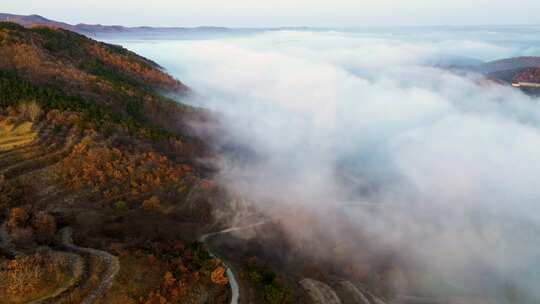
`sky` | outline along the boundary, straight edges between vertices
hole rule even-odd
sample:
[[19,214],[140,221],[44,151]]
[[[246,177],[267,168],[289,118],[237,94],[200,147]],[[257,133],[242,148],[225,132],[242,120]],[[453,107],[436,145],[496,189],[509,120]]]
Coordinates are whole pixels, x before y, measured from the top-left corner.
[[238,27],[295,26],[347,27],[364,26],[417,25],[484,25],[537,24],[538,20],[536,12],[540,11],[540,1],[534,0],[373,0],[274,0],[270,1],[250,0],[132,0],[128,1],[114,0],[52,0],[48,1],[38,0],[1,0],[0,5],[0,12],[19,14],[38,14],[53,19],[71,23],[116,24],[131,26],[141,25],[164,26],[197,26],[204,25]]

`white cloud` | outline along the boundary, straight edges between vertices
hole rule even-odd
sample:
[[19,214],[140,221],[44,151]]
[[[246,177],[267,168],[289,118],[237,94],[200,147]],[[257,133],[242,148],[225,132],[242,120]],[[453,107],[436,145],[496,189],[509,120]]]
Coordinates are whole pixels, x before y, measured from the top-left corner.
[[[487,39],[459,39],[459,33],[443,33],[440,39],[417,41],[411,36],[392,37],[384,33],[370,35],[354,33],[273,32],[252,36],[200,41],[131,42],[128,46],[159,61],[203,95],[199,102],[224,114],[228,129],[239,143],[249,147],[259,155],[259,162],[230,164],[222,170],[222,181],[267,209],[271,206],[287,206],[286,211],[306,207],[335,240],[354,237],[348,229],[365,234],[378,242],[381,251],[398,252],[453,284],[476,287],[489,294],[498,294],[504,284],[513,283],[520,289],[536,292],[530,282],[536,282],[540,242],[536,233],[540,224],[540,134],[540,102],[508,87],[487,86],[476,81],[478,76],[459,76],[423,65],[435,59],[461,55],[487,60],[527,52],[523,41],[509,44]],[[289,224],[291,239],[299,233],[319,244],[324,240],[309,228],[295,221]],[[486,271],[492,275],[490,281],[484,278]],[[354,250],[349,258],[354,261]]]

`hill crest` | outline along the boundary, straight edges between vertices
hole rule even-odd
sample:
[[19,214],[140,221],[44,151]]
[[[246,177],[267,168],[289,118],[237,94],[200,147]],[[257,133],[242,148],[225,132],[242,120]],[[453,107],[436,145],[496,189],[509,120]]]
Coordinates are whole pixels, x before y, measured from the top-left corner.
[[55,28],[60,28],[86,35],[109,34],[117,33],[118,34],[124,34],[146,32],[191,32],[216,33],[220,33],[230,31],[230,29],[223,27],[202,26],[198,27],[155,27],[147,26],[129,27],[118,25],[84,24],[86,23],[71,24],[52,20],[39,15],[19,15],[3,13],[0,13],[0,22],[11,22],[19,24],[25,27],[45,26]]

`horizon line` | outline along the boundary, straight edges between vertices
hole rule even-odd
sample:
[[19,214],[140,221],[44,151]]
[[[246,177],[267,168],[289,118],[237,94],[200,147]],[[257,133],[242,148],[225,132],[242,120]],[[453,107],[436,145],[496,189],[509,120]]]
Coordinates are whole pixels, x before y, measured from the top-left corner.
[[394,28],[398,27],[411,28],[445,28],[490,27],[540,27],[540,23],[536,24],[530,24],[526,23],[520,24],[516,23],[500,24],[416,24],[396,24],[374,25],[337,26],[332,26],[328,25],[322,26],[306,25],[302,25],[258,26],[237,26],[215,25],[190,25],[186,26],[178,25],[133,25],[111,24],[93,23],[79,22],[74,24],[59,20],[50,18],[39,14],[35,14],[21,15],[17,14],[0,12],[0,14],[22,17],[30,17],[34,16],[43,18],[53,22],[64,23],[73,26],[79,26],[86,25],[93,26],[116,27],[121,27],[133,29],[140,28],[169,29],[177,29],[216,28],[224,28],[234,30],[260,30],[285,29],[289,28],[296,29],[307,28],[305,29],[328,30],[350,30],[366,28]]

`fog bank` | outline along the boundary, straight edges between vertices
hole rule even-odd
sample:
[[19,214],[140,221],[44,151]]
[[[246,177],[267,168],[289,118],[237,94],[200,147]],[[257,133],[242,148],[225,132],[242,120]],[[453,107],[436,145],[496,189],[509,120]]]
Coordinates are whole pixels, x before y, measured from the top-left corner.
[[[255,155],[247,161],[225,155],[216,161],[221,165],[220,182],[231,190],[242,195],[282,222],[293,242],[346,244],[343,250],[353,262],[355,254],[363,250],[365,238],[372,240],[376,251],[397,253],[410,264],[436,276],[460,293],[514,300],[537,302],[540,298],[537,283],[540,277],[540,101],[512,88],[487,82],[477,74],[458,75],[434,66],[441,64],[467,64],[520,55],[540,55],[540,47],[533,39],[536,30],[530,29],[443,29],[396,32],[380,30],[353,32],[278,31],[208,40],[120,41],[123,45],[155,60],[200,94],[191,103],[214,110],[223,115],[227,130],[237,144],[248,148]],[[290,215],[293,210],[306,210],[311,218],[307,223]],[[406,293],[407,286],[396,277],[396,290]],[[337,251],[325,254],[339,260]],[[309,225],[324,227],[323,234]]]

